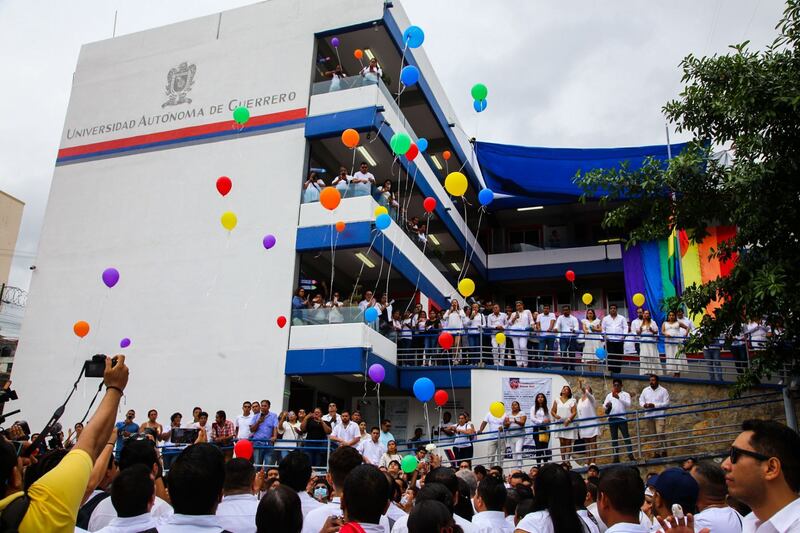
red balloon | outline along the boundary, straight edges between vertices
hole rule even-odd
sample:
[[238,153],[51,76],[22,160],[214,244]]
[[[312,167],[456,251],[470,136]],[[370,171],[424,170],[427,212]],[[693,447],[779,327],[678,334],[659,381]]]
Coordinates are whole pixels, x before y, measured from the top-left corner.
[[287,321],[286,317],[284,316],[279,316],[277,319],[277,324],[279,328],[283,328],[286,325]]
[[226,196],[230,191],[232,187],[232,182],[227,176],[223,176],[218,179],[216,183],[216,187],[218,191],[222,196]]
[[424,199],[423,206],[425,210],[427,213],[431,213],[436,207],[437,203],[436,199],[431,197],[428,197]]
[[443,332],[438,336],[438,341],[440,345],[443,349],[450,349],[454,343],[454,339],[452,335],[448,332]]
[[434,395],[434,400],[437,406],[441,407],[446,404],[449,398],[447,391],[440,389]]
[[566,279],[571,282],[574,282],[575,278],[575,275],[574,271],[570,270],[567,270],[565,274]]
[[419,153],[418,147],[417,147],[415,143],[411,143],[410,147],[406,153],[405,152],[405,157],[410,161],[414,159]]
[[254,449],[252,442],[248,440],[239,440],[234,446],[234,451],[237,458],[241,458],[246,460],[250,460],[252,458]]

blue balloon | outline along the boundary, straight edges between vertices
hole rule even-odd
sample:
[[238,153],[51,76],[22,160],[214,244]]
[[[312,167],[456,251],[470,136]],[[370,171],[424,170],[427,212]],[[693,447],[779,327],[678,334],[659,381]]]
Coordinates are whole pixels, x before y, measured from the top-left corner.
[[423,44],[424,38],[424,32],[420,27],[412,25],[405,30],[403,34],[403,40],[409,48],[417,48]]
[[602,361],[606,359],[608,354],[606,348],[602,347],[598,347],[596,350],[596,355],[598,359]]
[[435,392],[435,387],[433,381],[426,377],[416,379],[413,385],[413,391],[415,396],[419,401],[424,402],[430,401],[433,397]]
[[369,307],[371,308],[366,309],[364,315],[367,322],[373,322],[378,319],[378,314],[379,316],[378,310],[373,307]]
[[488,188],[485,188],[480,191],[478,195],[478,199],[481,205],[485,206],[491,203],[494,198],[494,194],[492,190]]
[[425,138],[419,138],[417,142],[417,147],[419,151],[420,152],[424,152],[427,150],[428,146],[428,140]]
[[418,82],[420,73],[416,66],[409,65],[402,68],[400,76],[400,80],[404,85],[409,86],[416,84]]
[[487,105],[487,101],[488,100],[485,99],[481,100],[474,100],[473,102],[473,106],[476,112],[480,113],[481,112],[486,109]]
[[391,224],[391,217],[387,214],[384,213],[377,216],[375,220],[376,226],[379,229],[383,231],[389,228]]

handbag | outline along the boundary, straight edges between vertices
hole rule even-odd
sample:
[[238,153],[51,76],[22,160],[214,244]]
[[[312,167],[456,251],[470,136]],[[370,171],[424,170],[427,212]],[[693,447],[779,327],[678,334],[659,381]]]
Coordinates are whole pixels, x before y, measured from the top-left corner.
[[538,434],[538,441],[541,443],[548,443],[550,439],[550,434],[548,433],[544,433],[544,432]]

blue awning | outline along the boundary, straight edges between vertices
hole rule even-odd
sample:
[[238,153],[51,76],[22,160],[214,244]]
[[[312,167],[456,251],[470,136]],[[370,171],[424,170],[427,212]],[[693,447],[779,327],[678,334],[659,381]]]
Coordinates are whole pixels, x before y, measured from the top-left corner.
[[[665,161],[668,157],[668,145],[613,148],[560,148],[528,147],[477,142],[476,147],[477,158],[486,184],[496,195],[491,205],[492,210],[541,205],[546,205],[575,202],[583,191],[573,181],[577,172],[588,172],[595,169],[612,169],[627,161],[631,169],[639,168],[647,157]],[[670,144],[672,155],[678,154],[688,143]]]

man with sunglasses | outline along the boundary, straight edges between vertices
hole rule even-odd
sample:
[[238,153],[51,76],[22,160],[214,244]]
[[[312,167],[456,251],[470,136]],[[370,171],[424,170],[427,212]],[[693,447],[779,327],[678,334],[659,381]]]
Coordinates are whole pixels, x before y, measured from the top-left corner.
[[742,423],[742,432],[735,440],[730,450],[729,457],[722,463],[729,494],[749,506],[753,511],[743,519],[742,533],[800,533],[800,499],[798,495],[800,488],[800,435],[783,424],[766,420],[748,420]]
[[253,423],[254,416],[251,412],[252,405],[250,401],[244,401],[242,408],[242,415],[237,416],[235,423],[237,438],[239,440],[248,440],[251,435],[250,427]]

